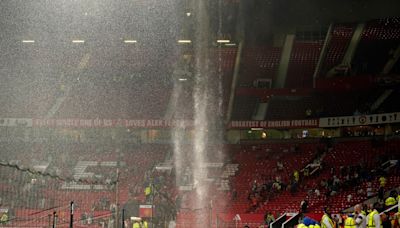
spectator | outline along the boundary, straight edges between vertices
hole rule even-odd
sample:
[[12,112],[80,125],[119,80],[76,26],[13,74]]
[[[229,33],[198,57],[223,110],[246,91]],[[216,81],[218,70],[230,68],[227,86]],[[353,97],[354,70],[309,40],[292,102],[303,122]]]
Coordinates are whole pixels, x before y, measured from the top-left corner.
[[299,172],[296,170],[295,170],[293,175],[295,182],[299,182]]
[[393,227],[395,228],[399,228],[400,226],[400,212],[396,212],[398,213],[395,213],[393,218],[394,220]]
[[316,196],[319,197],[320,195],[320,193],[319,189],[316,188],[315,191],[314,191]]
[[330,196],[335,196],[337,194],[338,190],[338,186],[339,185],[336,184],[332,185],[332,186],[330,190]]
[[129,219],[125,219],[124,222],[124,228],[130,228],[131,226],[130,227],[130,223]]
[[365,196],[365,192],[366,193],[362,188],[358,188],[356,193],[357,193],[358,196]]
[[93,216],[90,212],[87,216],[87,224],[90,225],[93,223]]
[[264,216],[264,218],[265,224],[269,226],[271,223],[275,221],[275,218],[271,212],[267,212]]
[[304,177],[308,177],[309,175],[309,169],[310,168],[306,167],[303,172]]
[[390,228],[392,227],[391,223],[390,216],[387,212],[383,212],[381,215],[382,228]]
[[172,219],[169,223],[168,228],[175,228],[176,226],[176,222],[173,220]]
[[354,210],[355,218],[355,222],[356,228],[366,228],[366,216],[363,214],[362,207],[360,204],[356,204],[358,205],[355,205]]
[[335,167],[331,167],[330,174],[333,175],[335,174]]
[[258,187],[257,181],[255,179],[252,185],[252,192],[256,192],[256,191]]
[[280,161],[278,161],[277,164],[277,170],[279,171],[283,171],[284,169],[283,163]]
[[368,198],[372,197],[374,193],[372,189],[372,183],[370,182],[367,183],[367,188],[366,193],[367,191],[367,196]]
[[347,202],[349,202],[350,203],[352,199],[352,195],[350,194],[348,194],[347,197]]
[[335,185],[336,183],[336,185],[340,184],[340,180],[335,174],[333,177],[333,185]]
[[322,179],[320,183],[320,186],[324,188],[328,187],[327,186],[327,181],[324,179]]
[[312,110],[309,108],[307,108],[305,112],[306,118],[308,118],[312,116]]
[[302,214],[303,213],[307,213],[308,205],[308,201],[307,200],[302,200],[304,201],[301,201],[300,207],[301,209]]
[[237,196],[238,194],[236,189],[233,189],[232,195],[231,199],[234,200],[238,199],[237,198]]
[[81,219],[82,225],[85,225],[87,220],[87,213],[86,212],[81,214]]

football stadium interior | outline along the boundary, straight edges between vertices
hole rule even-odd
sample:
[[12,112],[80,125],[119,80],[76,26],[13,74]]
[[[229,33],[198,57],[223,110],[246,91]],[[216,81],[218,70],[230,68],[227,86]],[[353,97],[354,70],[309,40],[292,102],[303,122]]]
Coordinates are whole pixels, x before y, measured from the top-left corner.
[[244,227],[301,228],[373,228],[400,227],[400,2],[396,0],[296,0],[0,0],[0,227],[53,228],[57,227],[98,228],[240,228]]

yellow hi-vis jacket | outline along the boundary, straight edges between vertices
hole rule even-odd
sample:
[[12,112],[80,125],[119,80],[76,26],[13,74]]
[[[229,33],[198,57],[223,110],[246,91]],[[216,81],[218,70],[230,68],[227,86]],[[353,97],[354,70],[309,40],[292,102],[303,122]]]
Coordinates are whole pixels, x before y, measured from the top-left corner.
[[133,228],[140,228],[140,226],[139,222],[135,222],[133,225]]
[[323,220],[324,221],[326,217],[329,223],[330,223],[332,227],[335,227],[335,225],[330,217],[326,214],[324,214],[321,220],[321,228],[326,228],[328,227],[324,224]]
[[301,223],[297,225],[297,228],[307,228],[307,226],[306,226],[302,223]]
[[388,197],[385,201],[385,205],[388,206],[392,206],[396,204],[397,203],[395,198],[393,197]]
[[145,191],[145,196],[146,196],[150,195],[152,190],[151,187],[152,186],[148,186],[147,188],[146,186],[144,193]]
[[372,227],[376,227],[375,225],[374,216],[377,214],[379,214],[377,210],[373,210],[368,216],[369,218],[367,222],[367,227],[372,228]]
[[355,228],[355,221],[353,217],[347,217],[345,221],[344,228]]

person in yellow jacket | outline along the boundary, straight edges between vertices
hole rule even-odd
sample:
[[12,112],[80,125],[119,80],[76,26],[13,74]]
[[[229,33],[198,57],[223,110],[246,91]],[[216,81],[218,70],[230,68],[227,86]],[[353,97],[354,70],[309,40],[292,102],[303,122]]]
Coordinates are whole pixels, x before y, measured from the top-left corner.
[[139,219],[135,219],[133,224],[132,228],[141,228],[141,223],[140,225],[141,220],[140,217]]
[[372,212],[368,214],[366,218],[367,224],[367,228],[381,228],[381,219],[378,211],[379,205],[380,204],[376,203],[373,205],[373,209]]
[[146,202],[149,202],[151,198],[152,192],[152,186],[151,184],[147,186],[144,191],[146,199]]
[[321,223],[321,228],[335,228],[335,224],[332,219],[330,215],[331,214],[330,211],[329,207],[325,207],[327,208],[324,208],[324,215],[322,216]]
[[398,202],[396,198],[398,198],[398,195],[396,190],[392,190],[394,191],[391,191],[389,196],[385,201],[385,206],[389,207],[394,205],[398,203],[396,202]]
[[385,201],[385,206],[389,207],[395,205],[397,203],[395,198],[393,196],[389,196]]
[[297,225],[297,228],[309,228],[307,226],[302,223],[301,223]]
[[299,175],[299,172],[296,170],[295,170],[293,175],[295,182],[299,182],[299,177],[300,179]]
[[354,215],[353,214],[349,214],[345,220],[344,224],[344,228],[356,228],[356,223],[354,217]]
[[387,179],[383,176],[382,175],[379,179],[380,187],[383,187],[383,189],[386,185]]
[[148,224],[146,220],[144,218],[141,223],[141,228],[148,228]]

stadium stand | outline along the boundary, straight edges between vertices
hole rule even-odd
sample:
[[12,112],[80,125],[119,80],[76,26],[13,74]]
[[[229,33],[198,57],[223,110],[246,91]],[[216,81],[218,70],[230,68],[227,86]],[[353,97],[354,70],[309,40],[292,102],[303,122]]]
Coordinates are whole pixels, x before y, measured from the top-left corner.
[[398,41],[400,38],[400,24],[398,18],[392,18],[390,19],[386,19],[376,20],[368,22],[364,30],[354,58],[354,71],[360,74],[380,74],[382,71],[384,66],[395,50],[398,46]]
[[[387,141],[383,146],[375,148],[370,141],[348,141],[338,142],[331,148],[325,151],[324,144],[304,143],[294,147],[290,144],[272,144],[243,146],[235,155],[235,162],[239,164],[239,174],[232,180],[234,188],[238,193],[237,198],[227,207],[235,213],[242,213],[251,211],[255,209],[257,213],[273,212],[275,214],[280,214],[284,212],[295,212],[299,210],[301,201],[307,199],[309,203],[309,213],[321,213],[324,205],[331,205],[334,214],[366,199],[367,199],[366,190],[368,181],[372,183],[373,192],[377,193],[379,186],[379,166],[384,162],[377,159],[381,157],[393,158],[399,154],[394,148],[400,144],[398,140]],[[322,150],[324,156],[321,162],[323,168],[316,173],[309,177],[303,176],[301,170],[316,158],[318,149]],[[334,176],[338,176],[341,187],[337,194],[331,197],[323,186],[319,183],[330,179]],[[296,191],[292,191],[288,187],[295,169],[299,171],[302,176]],[[385,189],[390,189],[399,185],[396,175],[388,175],[388,184]],[[354,180],[350,182],[345,180],[351,169],[351,179],[355,173],[360,176],[359,188],[354,187]],[[282,184],[282,190],[274,190],[273,184],[278,175]],[[283,161],[284,170],[280,171],[277,167],[277,161]],[[320,189],[320,196],[316,196],[314,192],[316,188]],[[358,189],[364,189],[364,194],[357,193]],[[347,197],[350,193],[353,197],[349,202]],[[376,170],[375,174],[366,170]],[[266,188],[267,192],[263,192],[263,188]],[[271,195],[262,195],[266,193]]]
[[399,110],[398,106],[396,105],[398,102],[400,98],[400,91],[398,90],[394,90],[394,92],[382,103],[377,111],[377,112],[381,113],[386,112],[395,112]]
[[245,47],[243,51],[242,56],[243,61],[241,65],[241,70],[239,82],[239,86],[252,87],[254,80],[259,79],[274,79],[276,75],[279,65],[282,49],[279,47],[270,47]]
[[370,112],[370,106],[381,94],[385,90],[377,89],[376,91],[370,92],[370,90],[341,92],[318,92],[314,93],[310,96],[274,96],[269,99],[269,104],[266,115],[266,120],[301,119],[332,116],[351,116],[356,113],[360,114],[363,113],[365,114]]
[[331,40],[329,44],[325,60],[323,64],[322,70],[320,71],[320,75],[323,76],[331,69],[336,66],[340,64],[344,56],[353,34],[354,28],[354,24],[336,24],[333,28],[331,36]]
[[294,41],[293,47],[290,58],[285,86],[287,88],[312,88],[313,84],[313,74],[318,61],[323,44],[323,42],[321,41],[306,42],[302,41]]
[[255,111],[259,99],[257,97],[253,96],[239,96],[235,99],[234,106],[234,110],[232,114],[232,119],[237,120],[248,120],[252,119],[252,116]]
[[[157,50],[119,48],[107,56],[107,50],[77,51],[81,58],[65,58],[61,55],[54,56],[48,53],[24,55],[22,50],[8,61],[0,63],[3,67],[16,61],[16,68],[21,67],[21,72],[6,72],[0,87],[0,122],[1,139],[0,144],[0,214],[6,212],[10,217],[3,225],[11,227],[48,227],[52,211],[58,210],[61,227],[68,223],[69,205],[72,198],[76,206],[75,215],[80,224],[75,227],[105,227],[116,220],[116,205],[128,208],[129,204],[155,204],[177,216],[178,227],[191,227],[201,217],[209,217],[209,223],[224,217],[231,221],[253,215],[259,220],[268,212],[278,215],[302,211],[321,217],[324,207],[330,206],[333,213],[337,213],[380,194],[382,190],[389,191],[400,186],[399,150],[398,123],[375,122],[365,127],[367,133],[358,138],[346,133],[352,126],[325,128],[316,125],[319,131],[314,139],[292,139],[287,128],[270,129],[262,127],[263,139],[248,141],[242,135],[250,132],[251,127],[235,129],[232,138],[238,138],[237,145],[226,145],[228,140],[216,142],[225,145],[227,157],[221,168],[209,172],[206,178],[210,194],[200,199],[207,203],[205,208],[196,208],[199,195],[194,180],[189,190],[181,190],[171,163],[164,168],[170,171],[159,171],[154,166],[171,160],[172,143],[170,126],[155,128],[114,126],[105,132],[99,129],[66,127],[42,128],[8,123],[5,119],[26,118],[30,120],[37,118],[118,119],[192,120],[194,116],[193,83],[188,73],[189,83],[181,85],[182,92],[176,99],[176,110],[169,111],[176,78],[170,76],[171,72],[149,71],[162,65],[179,65],[181,56],[166,58],[157,55]],[[375,84],[363,90],[354,90],[350,85],[343,90],[334,88],[329,91],[313,87],[313,76],[323,45],[322,41],[295,40],[290,57],[285,87],[276,94],[262,92],[262,88],[253,93],[254,81],[258,79],[275,80],[283,47],[243,45],[237,90],[244,88],[251,92],[238,93],[233,102],[232,120],[251,121],[260,102],[267,103],[264,121],[299,120],[326,117],[351,116],[359,119],[370,113],[389,113],[399,111],[400,91],[393,85],[379,86]],[[358,77],[354,81],[378,77],[400,40],[400,20],[398,17],[367,21],[353,60],[349,78]],[[211,75],[217,77],[212,85],[224,90],[217,90],[225,110],[231,93],[232,77],[238,51],[236,47],[214,47],[209,50],[211,64],[216,65]],[[356,27],[355,23],[333,24],[331,37],[319,77],[324,79],[327,72],[341,63]],[[59,72],[40,72],[23,65],[40,65],[37,58],[48,64],[70,65]],[[210,161],[217,157],[216,146],[203,148]],[[282,139],[268,139],[267,130],[282,131]],[[373,111],[371,106],[389,89],[393,90]],[[189,139],[195,138],[197,132],[189,128],[181,131]],[[185,138],[181,150],[193,150],[191,142]],[[328,130],[334,131],[338,138],[323,138]],[[383,137],[374,137],[374,127],[381,129]],[[398,62],[390,73],[398,74],[400,67]],[[383,166],[397,160],[397,167]],[[187,157],[184,163],[191,164],[193,157]],[[45,73],[64,76],[36,76]],[[69,75],[63,75],[67,70],[76,70]],[[193,62],[182,64],[190,68]],[[382,189],[382,177],[387,179]],[[86,73],[85,68],[96,69]],[[70,56],[75,52],[69,51],[65,55]],[[310,90],[297,92],[297,88]],[[302,208],[306,200],[309,207]],[[157,56],[152,63],[148,59]],[[32,80],[28,80],[30,75],[35,75]],[[212,135],[208,128],[205,133]]]
[[[43,171],[66,179],[74,177],[78,178],[84,182],[69,183],[61,179],[55,179],[50,176],[43,178],[39,175],[33,173],[29,176],[20,171],[14,170],[10,167],[1,166],[1,188],[3,201],[1,207],[11,207],[13,211],[10,215],[12,219],[11,224],[15,226],[23,226],[26,222],[27,217],[33,216],[37,219],[38,215],[45,217],[34,222],[35,225],[48,224],[47,215],[52,212],[45,208],[56,208],[67,216],[69,203],[73,198],[76,209],[76,216],[78,221],[83,214],[90,214],[94,218],[105,216],[110,217],[110,212],[117,199],[120,206],[131,200],[135,200],[145,203],[144,189],[148,183],[153,167],[163,159],[168,147],[161,145],[148,145],[124,151],[88,144],[63,144],[63,151],[50,153],[46,150],[56,146],[49,145],[44,147],[40,144],[33,145],[29,143],[21,145],[18,153],[9,153],[15,149],[15,145],[2,143],[2,156],[13,156],[6,159],[21,167],[35,166],[35,164],[41,164],[45,167]],[[120,187],[117,194],[115,184],[111,184],[117,177],[117,168],[121,168],[118,183]],[[8,176],[12,170],[15,182],[10,182]],[[17,194],[13,194],[14,191],[23,191]],[[100,220],[92,223],[97,226]],[[25,155],[34,155],[29,158]],[[64,155],[68,152],[68,157]],[[66,208],[57,208],[62,206]]]

